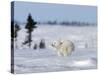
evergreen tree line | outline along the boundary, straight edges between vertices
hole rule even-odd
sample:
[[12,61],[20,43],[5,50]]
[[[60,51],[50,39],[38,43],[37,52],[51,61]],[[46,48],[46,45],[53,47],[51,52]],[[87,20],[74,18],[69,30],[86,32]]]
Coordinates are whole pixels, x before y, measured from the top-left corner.
[[[27,39],[21,44],[25,45],[28,44],[29,48],[31,47],[32,43],[32,33],[35,29],[36,28],[37,28],[36,24],[38,23],[35,21],[34,20],[31,15],[32,14],[29,14],[27,20],[27,24],[26,22],[25,28],[27,31],[28,36],[26,37]],[[13,24],[15,23],[12,21],[11,24],[11,42],[12,42],[16,41],[14,42],[16,42],[16,49],[17,47],[17,41],[18,33],[21,29],[19,24],[18,26],[18,23]],[[45,40],[41,39],[39,46],[39,48],[43,49],[44,47],[45,49]],[[37,44],[35,44],[33,48],[36,49],[37,49]],[[13,44],[14,47],[14,43]],[[11,47],[12,47],[12,46],[11,45]]]
[[38,24],[43,24],[56,25],[60,25],[73,26],[92,26],[97,24],[93,23],[86,22],[74,21],[66,21],[58,22],[56,20],[54,21],[41,22],[38,22]]

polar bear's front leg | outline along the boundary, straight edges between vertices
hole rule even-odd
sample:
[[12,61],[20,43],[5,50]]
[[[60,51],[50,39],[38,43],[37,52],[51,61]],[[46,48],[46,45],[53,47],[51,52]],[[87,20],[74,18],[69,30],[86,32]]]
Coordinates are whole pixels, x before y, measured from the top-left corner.
[[63,53],[63,56],[67,56],[68,54],[67,53]]
[[63,56],[69,56],[69,52],[68,51],[64,51],[63,54]]
[[61,52],[57,51],[58,56],[63,56],[63,54]]

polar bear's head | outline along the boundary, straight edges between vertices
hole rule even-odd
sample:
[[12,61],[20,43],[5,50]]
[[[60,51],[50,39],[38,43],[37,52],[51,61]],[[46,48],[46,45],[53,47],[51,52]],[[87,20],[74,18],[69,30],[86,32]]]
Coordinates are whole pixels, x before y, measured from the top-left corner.
[[52,47],[56,47],[61,45],[63,42],[64,41],[59,40],[58,41],[54,41],[51,45]]

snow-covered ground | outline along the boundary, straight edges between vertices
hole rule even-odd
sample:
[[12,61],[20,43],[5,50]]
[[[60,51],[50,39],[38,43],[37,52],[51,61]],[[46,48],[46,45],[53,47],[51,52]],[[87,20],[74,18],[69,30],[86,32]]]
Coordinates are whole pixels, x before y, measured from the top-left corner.
[[[95,26],[85,26],[81,27],[73,26],[75,27],[69,26],[53,25],[54,26],[46,25],[38,25],[38,26],[34,31],[33,30],[32,37],[33,40],[32,45],[30,49],[27,45],[22,45],[22,43],[25,39],[26,35],[27,36],[26,30],[22,25],[22,29],[18,32],[18,41],[14,44],[18,46],[18,48],[15,48],[14,53],[14,67],[15,73],[26,73],[43,72],[60,71],[78,70],[91,69],[96,69],[97,67],[97,27]],[[52,42],[59,39],[63,39],[66,40],[66,39],[70,40],[74,43],[75,47],[75,51],[69,56],[64,57],[60,56],[58,56],[55,50],[50,46]],[[34,43],[40,44],[39,43],[41,39],[45,39],[46,47],[45,49],[39,49],[39,48],[35,50],[33,49]]]

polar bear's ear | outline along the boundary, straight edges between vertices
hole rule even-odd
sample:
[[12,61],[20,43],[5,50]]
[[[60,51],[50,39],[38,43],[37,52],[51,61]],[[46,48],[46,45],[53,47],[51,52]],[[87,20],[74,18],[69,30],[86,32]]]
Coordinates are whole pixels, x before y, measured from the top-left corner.
[[60,45],[64,43],[62,42],[61,40],[59,43]]
[[63,41],[62,39],[59,39],[58,42],[60,45],[64,42]]
[[56,44],[56,43],[55,40],[51,45],[53,48]]

